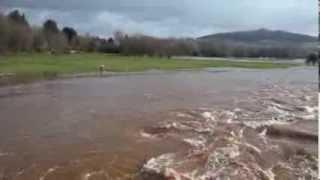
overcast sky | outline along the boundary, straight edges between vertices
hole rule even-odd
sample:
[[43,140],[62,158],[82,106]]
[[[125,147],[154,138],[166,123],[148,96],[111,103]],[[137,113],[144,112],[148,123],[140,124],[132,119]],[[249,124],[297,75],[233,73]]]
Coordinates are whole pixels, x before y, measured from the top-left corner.
[[121,30],[128,33],[142,33],[162,37],[196,37],[212,33],[267,28],[277,30],[283,30],[312,35],[316,35],[318,31],[318,5],[316,0],[0,0],[0,10],[6,12],[15,8],[21,9],[26,15],[31,24],[39,25],[49,18],[55,19],[58,23],[59,27],[68,26],[72,26],[82,33],[89,33],[93,35],[108,36],[112,34],[115,30]]

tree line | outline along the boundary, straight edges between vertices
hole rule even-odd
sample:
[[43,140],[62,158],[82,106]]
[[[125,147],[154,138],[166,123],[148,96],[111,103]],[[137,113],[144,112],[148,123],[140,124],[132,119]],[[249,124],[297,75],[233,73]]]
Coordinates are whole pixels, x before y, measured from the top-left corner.
[[106,40],[102,38],[85,35],[79,35],[75,29],[71,27],[63,27],[61,30],[58,26],[57,22],[51,19],[45,21],[42,26],[31,26],[27,20],[24,14],[19,12],[18,10],[14,10],[6,15],[0,14],[0,54],[22,52],[43,52],[60,53],[69,52],[72,50],[85,51],[89,52],[96,51],[102,51],[100,52],[109,51],[107,52],[115,51],[115,47],[113,39]]
[[255,45],[239,44],[232,42],[207,41],[203,40],[186,38],[158,38],[140,34],[129,35],[119,31],[115,32],[112,37],[108,38],[79,34],[73,27],[67,27],[59,28],[57,22],[51,19],[46,20],[43,25],[34,27],[29,24],[24,14],[15,9],[6,15],[0,14],[0,54],[20,52],[40,52],[63,53],[76,51],[110,53],[120,53],[126,55],[143,55],[164,57],[168,57],[181,55],[186,56],[228,57],[264,57],[287,58],[293,58],[306,57],[309,52],[308,50],[294,46],[272,46],[267,47]]

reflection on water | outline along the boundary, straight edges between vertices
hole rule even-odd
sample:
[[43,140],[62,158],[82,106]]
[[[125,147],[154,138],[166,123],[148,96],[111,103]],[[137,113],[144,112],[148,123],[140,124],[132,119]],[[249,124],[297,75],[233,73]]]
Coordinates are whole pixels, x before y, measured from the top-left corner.
[[[230,170],[236,168],[238,172],[229,177],[246,177],[292,179],[300,177],[312,177],[315,172],[316,139],[317,123],[314,119],[316,102],[317,81],[316,69],[302,67],[279,70],[262,70],[212,69],[205,71],[161,72],[103,78],[86,78],[34,83],[0,88],[0,179],[46,180],[55,179],[134,179],[167,175],[174,177],[226,177]],[[300,167],[309,167],[302,173]]]

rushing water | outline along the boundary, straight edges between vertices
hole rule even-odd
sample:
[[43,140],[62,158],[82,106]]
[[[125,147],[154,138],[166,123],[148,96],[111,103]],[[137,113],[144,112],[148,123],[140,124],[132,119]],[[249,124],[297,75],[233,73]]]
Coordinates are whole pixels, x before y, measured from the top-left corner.
[[156,72],[156,71],[103,78],[80,78],[42,82],[24,85],[9,86],[0,88],[0,179],[42,180],[63,179],[71,180],[76,179],[84,180],[105,179],[180,179],[257,179],[311,179],[317,174],[317,120],[317,69],[305,67],[285,69],[265,70],[211,69],[200,71]]

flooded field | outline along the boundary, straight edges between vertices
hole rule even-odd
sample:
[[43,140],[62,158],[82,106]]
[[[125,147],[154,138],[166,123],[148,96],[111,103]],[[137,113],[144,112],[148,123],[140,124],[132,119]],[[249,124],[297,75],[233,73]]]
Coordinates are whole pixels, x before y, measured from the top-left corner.
[[40,82],[24,85],[0,87],[0,180],[85,180],[108,179],[227,179],[286,179],[315,179],[317,175],[317,126],[317,93],[318,89],[317,69],[308,67],[295,67],[297,68],[266,70],[221,69],[210,69],[199,71],[186,71],[168,72],[152,71],[122,76],[79,78]]

